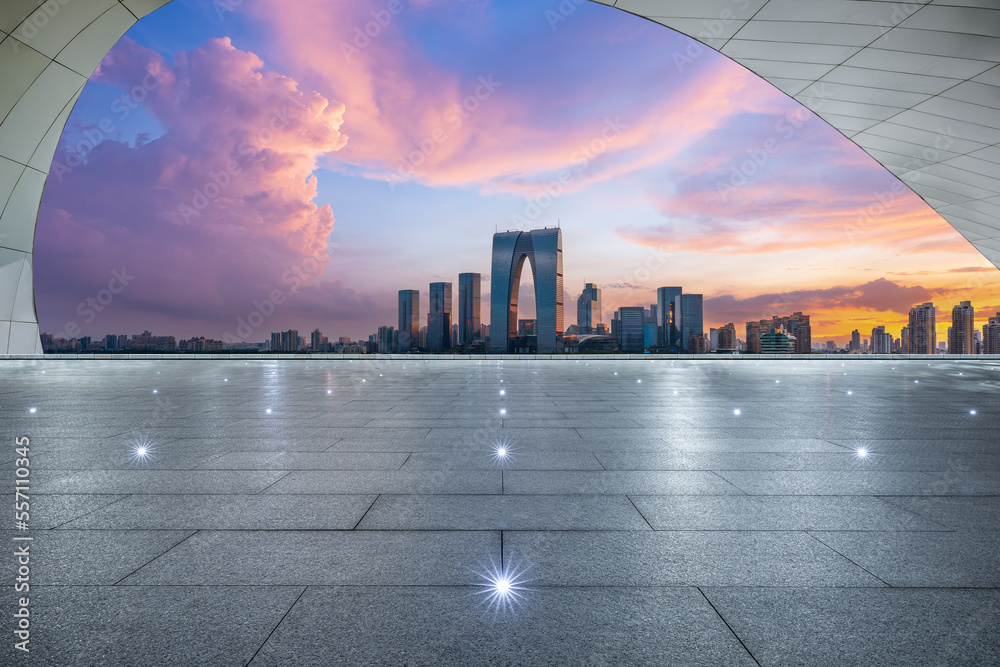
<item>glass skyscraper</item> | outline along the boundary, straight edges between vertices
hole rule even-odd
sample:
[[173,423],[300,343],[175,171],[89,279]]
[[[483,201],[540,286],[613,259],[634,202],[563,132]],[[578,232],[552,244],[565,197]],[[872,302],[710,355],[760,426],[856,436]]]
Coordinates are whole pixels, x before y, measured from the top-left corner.
[[676,347],[682,352],[688,352],[692,336],[704,336],[703,321],[703,294],[680,294],[675,297],[674,318],[678,322],[679,338]]
[[430,300],[428,316],[427,343],[428,349],[432,351],[441,351],[449,349],[453,346],[451,339],[452,323],[452,283],[446,282],[430,283]]
[[678,286],[668,286],[657,288],[657,316],[658,346],[666,348],[675,348],[680,351],[684,351],[684,347],[680,342],[680,334],[678,317],[675,311],[676,305],[676,298],[682,294],[682,288]]
[[398,319],[398,352],[407,352],[414,348],[419,347],[420,330],[419,311],[419,290],[399,290]]
[[459,297],[458,344],[468,344],[479,338],[481,326],[481,287],[482,279],[480,273],[460,273],[459,278]]
[[510,339],[516,337],[518,317],[517,304],[520,278],[525,260],[530,263],[534,279],[537,328],[537,353],[555,353],[561,348],[563,329],[563,276],[561,234],[560,228],[544,228],[524,232],[510,231],[494,234],[493,241],[491,288],[491,324],[490,351],[504,353],[509,351]]
[[642,353],[644,348],[645,309],[639,305],[634,307],[619,307],[618,312],[618,335],[622,352]]
[[591,283],[586,283],[583,291],[578,300],[577,309],[577,323],[580,335],[586,335],[595,333],[596,325],[602,322],[601,290],[597,288],[595,284]]

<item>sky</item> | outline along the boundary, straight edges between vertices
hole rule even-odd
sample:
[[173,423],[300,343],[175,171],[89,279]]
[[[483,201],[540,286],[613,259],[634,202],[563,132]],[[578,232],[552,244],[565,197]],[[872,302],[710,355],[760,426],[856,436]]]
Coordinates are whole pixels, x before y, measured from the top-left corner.
[[[742,338],[744,322],[799,311],[812,315],[813,342],[847,341],[855,328],[865,337],[880,324],[897,336],[913,304],[935,302],[939,340],[945,340],[952,305],[972,300],[978,327],[1000,309],[1000,272],[925,203],[837,130],[742,66],[668,28],[603,5],[542,0],[176,0],[135,24],[102,61],[81,94],[58,146],[39,212],[34,252],[36,305],[41,331],[60,334],[153,333],[264,341],[272,331],[291,329],[364,339],[380,325],[396,325],[397,291],[419,288],[426,320],[428,283],[457,282],[459,272],[483,274],[483,323],[488,323],[491,244],[494,231],[560,225],[563,234],[565,324],[576,323],[576,300],[587,281],[602,288],[605,322],[616,307],[656,303],[656,287],[672,284],[705,296],[705,328],[734,322]],[[529,271],[521,284],[521,318],[535,314]]]

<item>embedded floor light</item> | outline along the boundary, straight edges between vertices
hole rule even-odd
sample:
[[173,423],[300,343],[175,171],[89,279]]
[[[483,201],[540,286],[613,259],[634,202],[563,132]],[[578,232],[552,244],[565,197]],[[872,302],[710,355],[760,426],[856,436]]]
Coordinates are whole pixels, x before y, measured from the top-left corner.
[[524,586],[525,581],[521,576],[520,572],[509,566],[505,568],[491,564],[491,570],[479,573],[484,583],[477,584],[483,589],[477,592],[484,595],[484,602],[496,612],[505,611],[513,611],[513,607],[524,599],[523,591],[527,590]]
[[266,413],[269,414],[273,413],[272,412],[272,411],[269,407],[267,410],[266,408]]
[[870,453],[865,447],[860,447],[855,450],[855,457],[859,459],[866,459]]
[[37,412],[37,408],[36,407],[32,407],[28,409],[30,414],[34,414]]
[[976,410],[970,410],[970,415],[975,415],[977,414]]
[[155,452],[155,447],[144,435],[131,445],[130,458],[132,463],[137,464],[146,463],[152,457]]
[[505,390],[503,389],[502,388],[499,392],[500,395],[505,395]]
[[741,410],[738,408],[733,410],[733,414],[737,416],[738,416],[741,414]]
[[500,410],[500,414],[502,415],[506,415],[506,411],[507,412],[505,408],[501,408]]

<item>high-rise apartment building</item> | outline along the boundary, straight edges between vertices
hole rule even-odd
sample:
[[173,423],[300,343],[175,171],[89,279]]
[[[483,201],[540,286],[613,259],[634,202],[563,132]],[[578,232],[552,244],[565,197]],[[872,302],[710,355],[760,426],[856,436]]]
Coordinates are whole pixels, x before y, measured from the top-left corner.
[[389,354],[394,352],[398,347],[398,332],[394,327],[388,326],[379,326],[376,335],[376,352],[382,354]]
[[644,330],[645,310],[640,306],[633,307],[619,307],[618,312],[618,330],[620,346],[623,352],[644,352]]
[[577,323],[580,336],[594,334],[598,324],[602,322],[602,314],[601,291],[594,283],[586,283],[582,293],[578,299],[577,308]]
[[849,345],[849,351],[853,353],[859,353],[861,350],[861,338],[859,330],[856,329],[851,332],[851,339]]
[[729,323],[718,329],[718,341],[716,351],[724,351],[728,352],[737,350],[737,343],[736,330],[733,323]]
[[270,350],[274,352],[298,352],[300,340],[297,330],[289,330],[282,332],[271,332]]
[[871,335],[871,353],[876,354],[890,354],[893,350],[894,342],[891,333],[886,333],[884,325],[873,328]]
[[479,338],[481,326],[481,288],[482,278],[480,273],[460,273],[459,278],[459,313],[457,341],[459,345],[472,343]]
[[982,332],[982,354],[1000,354],[1000,311],[996,315],[989,318],[987,323],[983,325]]
[[958,305],[954,306],[952,312],[952,325],[949,329],[948,336],[948,354],[975,354],[975,343],[973,334],[975,329],[974,314],[974,309],[970,301],[963,301]]
[[311,332],[309,346],[311,351],[315,353],[322,353],[330,351],[330,346],[329,339],[323,335],[321,331],[318,328]]
[[419,299],[420,295],[419,290],[400,290],[398,305],[398,351],[404,353],[416,348],[422,347],[420,340]]
[[908,354],[936,354],[937,350],[936,327],[936,312],[932,302],[927,302],[912,308],[909,313],[909,323],[908,327],[909,341]]
[[675,312],[677,297],[682,294],[682,286],[666,286],[657,289],[657,313],[658,345],[661,347],[681,350],[680,340],[681,336],[679,328],[679,314]]
[[429,350],[439,352],[453,347],[451,339],[452,325],[452,283],[446,282],[436,282],[430,284],[430,293],[427,332],[427,346]]

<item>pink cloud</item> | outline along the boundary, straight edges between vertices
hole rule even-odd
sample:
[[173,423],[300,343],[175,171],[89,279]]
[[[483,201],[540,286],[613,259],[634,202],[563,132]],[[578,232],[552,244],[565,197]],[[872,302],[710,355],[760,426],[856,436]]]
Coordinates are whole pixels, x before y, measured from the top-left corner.
[[[228,39],[214,39],[197,49],[177,54],[173,66],[157,53],[124,38],[95,71],[95,80],[132,90],[146,80],[143,107],[166,128],[164,135],[133,147],[108,139],[88,153],[86,164],[69,169],[72,156],[58,153],[41,210],[36,254],[42,291],[46,281],[74,284],[81,301],[106,285],[110,271],[124,265],[137,277],[119,297],[118,310],[218,322],[220,314],[247,314],[255,293],[262,299],[278,288],[289,294],[317,284],[329,259],[325,248],[335,220],[330,205],[316,206],[317,182],[313,173],[321,156],[343,149],[348,139],[340,130],[345,106],[299,87],[296,81],[266,69],[257,55],[234,48]],[[59,331],[68,304],[41,303],[41,325]],[[109,307],[99,330],[107,330],[117,308]],[[347,302],[365,302],[365,297],[347,296]]]

